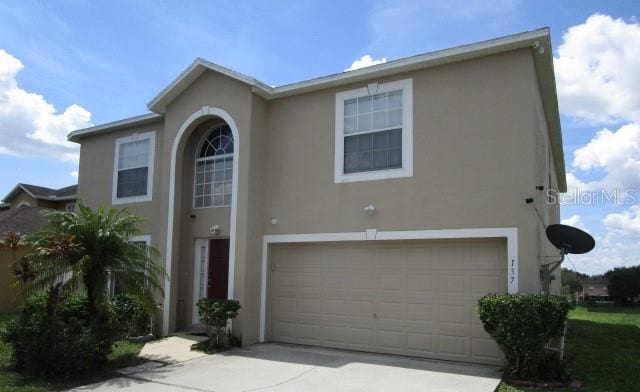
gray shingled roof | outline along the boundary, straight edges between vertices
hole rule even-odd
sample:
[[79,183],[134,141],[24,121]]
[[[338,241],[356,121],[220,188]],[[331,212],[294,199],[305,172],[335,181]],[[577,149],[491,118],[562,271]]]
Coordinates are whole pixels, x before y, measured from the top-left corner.
[[39,207],[29,207],[25,206],[13,209],[0,211],[0,235],[9,232],[16,232],[25,235],[31,234],[44,226],[47,222],[46,212],[51,210]]
[[54,189],[35,185],[19,183],[2,201],[7,201],[13,198],[16,192],[21,189],[32,196],[37,199],[53,201],[70,200],[75,199],[77,194],[77,185],[73,185],[58,189]]

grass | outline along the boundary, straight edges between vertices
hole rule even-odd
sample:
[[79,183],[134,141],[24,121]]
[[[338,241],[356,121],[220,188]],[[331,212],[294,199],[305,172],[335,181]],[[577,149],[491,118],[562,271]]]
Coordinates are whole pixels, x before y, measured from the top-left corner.
[[[569,324],[566,342],[566,353],[570,375],[575,379],[583,381],[584,385],[579,391],[640,391],[640,308],[623,308],[603,306],[599,307],[579,307],[569,313]],[[536,391],[536,389],[517,387],[503,383],[498,387],[498,392]],[[554,391],[571,391],[576,389],[565,388]]]
[[[145,343],[132,343],[125,341],[121,341],[117,342],[112,353],[108,357],[109,361],[103,368],[96,372],[75,377],[71,380],[44,380],[36,377],[15,372],[10,369],[11,348],[0,340],[0,391],[30,392],[53,391],[66,389],[82,385],[90,384],[116,376],[115,370],[129,366],[133,366],[147,361],[136,356]],[[5,324],[16,315],[0,314],[0,329],[3,329]]]

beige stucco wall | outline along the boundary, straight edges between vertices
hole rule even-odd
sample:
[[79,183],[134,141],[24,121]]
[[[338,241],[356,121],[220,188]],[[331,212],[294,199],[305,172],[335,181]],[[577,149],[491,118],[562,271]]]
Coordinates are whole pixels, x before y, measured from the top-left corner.
[[[530,49],[522,50],[285,98],[266,101],[252,93],[249,86],[213,72],[206,72],[166,108],[164,122],[83,139],[80,165],[79,194],[89,205],[110,204],[115,138],[156,129],[156,156],[153,202],[126,205],[131,211],[146,218],[146,226],[154,244],[164,253],[166,245],[170,155],[177,132],[189,117],[206,105],[223,109],[233,118],[239,131],[236,158],[239,165],[238,178],[235,283],[234,296],[244,305],[241,315],[234,325],[234,332],[242,336],[245,343],[256,342],[258,335],[262,238],[263,234],[288,234],[377,230],[403,230],[508,227],[518,227],[520,291],[537,292],[541,289],[539,278],[540,259],[546,253],[542,227],[526,198],[532,197],[548,222],[558,221],[558,208],[541,202],[541,192],[535,189],[548,175],[548,140],[538,106],[540,101]],[[334,184],[335,92],[406,78],[413,78],[414,137],[414,176],[407,178],[352,183]],[[209,236],[208,227],[219,223],[222,236],[229,236],[229,208],[192,210],[194,148],[201,136],[192,132],[207,118],[202,118],[190,125],[180,140],[176,165],[176,206],[173,237],[170,330],[187,326],[191,317],[193,292],[194,238]],[[376,206],[377,214],[368,217],[362,210],[369,202]],[[279,222],[275,225],[269,223],[273,217]]]
[[29,206],[34,207],[38,206],[38,200],[37,200],[23,191],[19,191],[17,195],[11,200],[11,203],[12,207],[16,208],[21,205],[20,204],[24,203],[28,205]]
[[[90,139],[81,145],[78,185],[78,200],[91,207],[97,207],[101,205],[111,206],[114,171],[115,145],[116,139],[128,136],[135,132],[139,133],[156,131],[155,143],[156,151],[162,151],[163,141],[163,122],[153,124],[101,135]],[[142,226],[143,234],[148,234],[152,236],[152,244],[157,247],[160,242],[159,236],[161,232],[159,228],[162,215],[158,209],[160,197],[164,166],[164,157],[156,152],[154,166],[153,191],[152,201],[135,203],[119,204],[115,207],[125,208],[144,219]]]
[[[11,312],[16,311],[21,303],[21,299],[20,290],[12,286],[11,284],[13,277],[11,270],[11,265],[13,261],[13,253],[11,249],[3,245],[0,245],[0,312]],[[20,247],[15,254],[16,260],[28,253],[27,247]]]
[[[336,92],[361,87],[364,83],[271,102],[270,109],[267,182],[270,187],[265,204],[265,230],[268,234],[355,231],[373,228],[385,230],[502,227],[517,227],[519,231],[520,290],[534,292],[540,289],[538,277],[539,245],[537,234],[539,227],[534,210],[524,202],[526,198],[535,196],[537,164],[534,148],[537,118],[534,103],[536,96],[531,89],[535,76],[530,51],[521,51],[435,68],[406,75],[396,75],[388,81],[412,77],[414,94],[414,175],[410,178],[340,184],[333,184],[334,118],[334,98]],[[370,203],[376,206],[377,212],[372,218],[363,213],[363,207]],[[272,217],[278,218],[278,226],[272,227],[267,221]]]

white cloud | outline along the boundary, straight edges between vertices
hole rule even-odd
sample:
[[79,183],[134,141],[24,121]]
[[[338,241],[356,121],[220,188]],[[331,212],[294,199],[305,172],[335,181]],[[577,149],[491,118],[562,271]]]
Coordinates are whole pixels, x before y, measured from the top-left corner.
[[622,19],[614,19],[607,15],[595,14],[587,19],[585,23],[571,27],[563,37],[563,41],[558,50],[558,55],[555,59],[555,69],[560,109],[562,113],[597,123],[605,123],[621,121],[640,121],[640,46],[640,24],[631,21],[628,23]]
[[577,271],[589,274],[601,274],[616,267],[631,266],[640,264],[640,241],[632,239],[609,232],[603,236],[595,236],[596,245],[593,251],[586,254],[578,255],[570,255],[570,258],[575,264]]
[[91,115],[87,110],[76,104],[72,104],[61,113],[56,113],[56,108],[41,95],[27,91],[19,87],[16,77],[24,67],[19,60],[0,48],[0,136],[0,154],[19,156],[48,156],[64,161],[78,162],[78,145],[67,141],[66,136],[72,130],[90,126]]
[[577,227],[581,229],[586,230],[586,229],[582,220],[581,216],[577,214],[575,214],[570,217],[565,219],[561,219],[561,223],[567,225]]
[[361,57],[360,59],[353,61],[350,67],[344,70],[345,72],[354,70],[375,65],[385,63],[387,62],[387,59],[383,57],[379,59],[373,59],[372,56],[367,54]]
[[584,183],[570,173],[567,177],[571,185],[585,190],[598,189],[612,189],[635,188],[640,187],[640,126],[637,122],[621,126],[618,130],[614,131],[605,128],[600,131],[590,140],[588,144],[574,151],[573,166],[585,172],[603,168],[607,173],[601,180]]
[[578,192],[587,190],[591,190],[591,185],[589,185],[578,178],[576,176],[573,172],[566,172],[567,188],[567,193],[574,194]]
[[640,205],[635,205],[622,212],[609,214],[604,218],[603,222],[606,228],[611,232],[618,234],[640,238]]
[[70,175],[71,176],[75,178],[76,179],[78,179],[79,172],[77,171],[73,171],[69,173]]
[[[623,211],[607,214],[602,221],[603,234],[594,236],[596,243],[595,249],[586,254],[570,256],[579,272],[590,274],[600,274],[617,267],[640,265],[640,205],[633,205]],[[585,230],[582,216],[577,214],[562,220],[562,223],[576,226]]]

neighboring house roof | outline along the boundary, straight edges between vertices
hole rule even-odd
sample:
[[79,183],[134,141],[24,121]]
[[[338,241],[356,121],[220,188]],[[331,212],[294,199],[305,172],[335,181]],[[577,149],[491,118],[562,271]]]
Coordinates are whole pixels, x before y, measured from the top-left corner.
[[39,207],[27,207],[25,206],[10,210],[10,213],[0,215],[0,235],[9,232],[16,232],[25,235],[30,234],[38,230],[48,222],[45,213],[51,210]]
[[536,30],[405,58],[351,71],[344,72],[277,87],[270,86],[256,79],[206,60],[198,58],[170,84],[147,104],[150,111],[155,112],[71,132],[68,136],[69,140],[77,142],[83,137],[98,133],[109,132],[129,126],[135,126],[160,120],[168,104],[176,98],[207,70],[214,71],[251,86],[254,93],[268,100],[289,96],[395,74],[438,66],[450,63],[478,58],[524,48],[535,50],[534,62],[543,104],[543,108],[549,131],[560,191],[566,191],[566,179],[562,138],[553,65],[552,49],[549,28]]
[[7,202],[14,198],[18,192],[23,191],[32,197],[38,200],[57,201],[68,201],[75,200],[77,195],[77,185],[74,185],[58,189],[54,189],[35,185],[19,183],[2,201]]
[[606,284],[588,284],[583,286],[583,292],[588,295],[593,296],[608,296],[609,294],[608,289],[608,285]]

